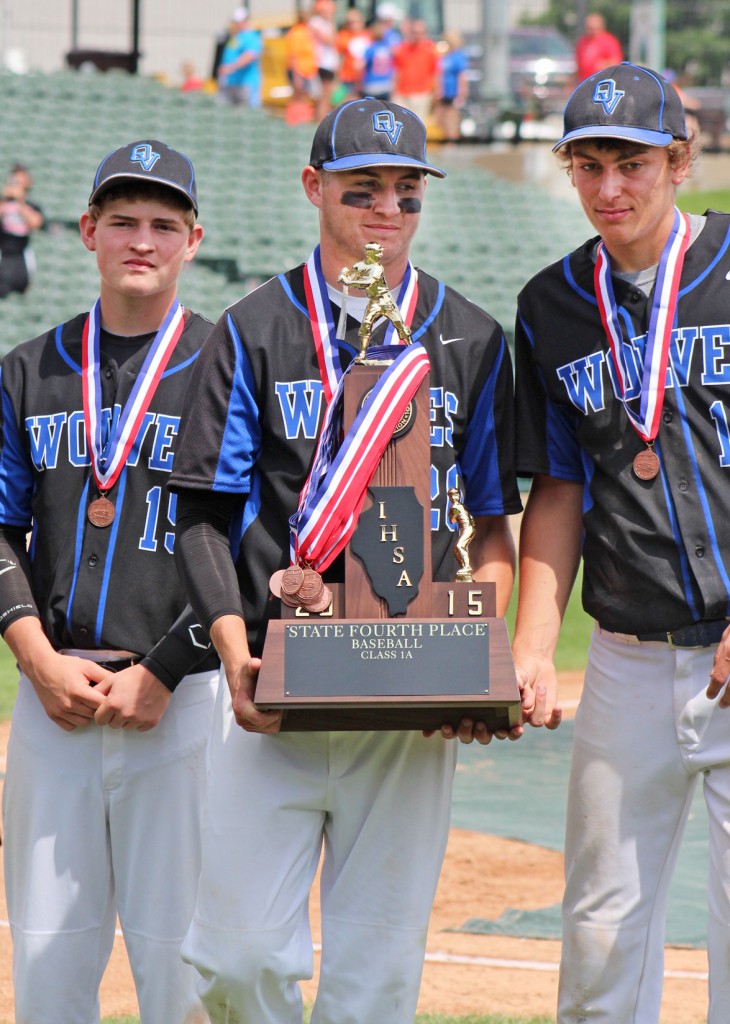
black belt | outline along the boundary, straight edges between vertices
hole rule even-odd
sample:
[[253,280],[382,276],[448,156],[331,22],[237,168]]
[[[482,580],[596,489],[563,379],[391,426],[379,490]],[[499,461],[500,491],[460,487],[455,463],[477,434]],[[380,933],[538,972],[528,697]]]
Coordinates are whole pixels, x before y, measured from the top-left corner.
[[118,672],[138,664],[142,659],[141,655],[138,657],[130,658],[98,662],[94,662],[100,667],[111,672]]
[[719,643],[726,628],[730,625],[730,621],[726,619],[699,622],[670,632],[662,632],[637,634],[637,639],[641,641],[651,641],[668,642],[672,647],[685,648],[695,648],[708,647]]

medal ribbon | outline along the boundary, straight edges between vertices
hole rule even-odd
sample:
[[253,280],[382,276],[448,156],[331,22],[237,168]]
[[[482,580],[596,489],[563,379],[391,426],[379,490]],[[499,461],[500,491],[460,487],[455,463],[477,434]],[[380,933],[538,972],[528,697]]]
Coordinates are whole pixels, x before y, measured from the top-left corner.
[[102,493],[112,487],[121,473],[162,375],[184,327],[183,309],[177,298],[152,342],[136,380],[119,418],[106,443],[102,441],[101,391],[100,370],[100,300],[97,300],[85,323],[82,338],[82,386],[85,429],[92,470],[98,489]]
[[599,243],[594,274],[594,284],[599,310],[616,372],[624,408],[636,432],[648,445],[657,436],[664,397],[671,336],[675,318],[680,280],[684,259],[690,240],[689,218],[675,208],[673,227],[662,252],[658,266],[641,375],[640,406],[638,415],[628,406],[625,396],[630,384],[622,333],[610,273],[610,263],[603,242]]
[[[344,547],[354,531],[369,485],[396,426],[430,368],[428,355],[420,342],[402,348],[398,356],[378,380],[335,454],[334,449],[341,419],[341,397],[344,381],[343,375],[335,398],[327,410],[310,474],[300,497],[298,510],[290,521],[295,540],[294,560],[304,562],[323,572]],[[390,345],[377,348],[381,354]]]
[[[304,266],[304,285],[308,311],[313,334],[315,349],[327,405],[331,403],[342,375],[331,303],[321,266],[320,248],[318,244]],[[417,273],[409,261],[397,300],[404,322],[410,326],[415,312],[418,295]],[[394,326],[390,323],[385,335],[385,344],[392,344]]]

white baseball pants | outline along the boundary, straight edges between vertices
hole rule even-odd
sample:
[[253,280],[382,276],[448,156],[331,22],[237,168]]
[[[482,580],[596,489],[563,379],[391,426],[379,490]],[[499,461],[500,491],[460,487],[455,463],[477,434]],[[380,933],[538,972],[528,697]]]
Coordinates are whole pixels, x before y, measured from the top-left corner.
[[436,736],[426,740],[419,732],[287,733],[271,736],[246,733],[234,722],[227,683],[222,675],[209,753],[210,769],[203,833],[203,865],[195,916],[183,946],[183,957],[200,970],[202,999],[214,1024],[301,1024],[303,1007],[298,980],[313,976],[313,954],[307,904],[323,843],[325,854],[321,885],[322,951],[319,986],[311,1024],[412,1024],[418,997],[429,916],[448,837],[456,745]]
[[566,886],[563,908],[563,942],[558,1011],[558,1024],[658,1024],[661,1002],[667,893],[698,777],[702,775],[709,820],[709,1024],[727,1024],[730,1007],[730,709],[722,710],[705,696],[715,648],[675,649],[662,642],[641,642],[596,629],[592,639],[582,699],[576,716],[574,745],[569,787],[565,854]]
[[200,860],[200,818],[205,772],[205,748],[210,726],[217,672],[189,675],[179,684],[159,726],[145,733],[90,726],[68,733],[47,718],[29,680],[22,675],[12,721],[3,804],[5,827],[5,878],[13,947],[13,973],[17,1024],[99,1024],[99,986],[111,952],[118,912],[130,960],[143,1024],[176,1024],[201,1019],[195,972],[180,959],[180,945],[192,915]]

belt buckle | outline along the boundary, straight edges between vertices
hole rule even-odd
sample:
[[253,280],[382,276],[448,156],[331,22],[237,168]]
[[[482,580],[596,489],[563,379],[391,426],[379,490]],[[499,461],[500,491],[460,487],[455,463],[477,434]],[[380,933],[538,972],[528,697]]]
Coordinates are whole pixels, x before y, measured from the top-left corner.
[[675,643],[672,633],[667,633],[667,642],[670,649],[677,650],[689,650],[698,649],[705,646],[697,643],[693,644],[681,644]]

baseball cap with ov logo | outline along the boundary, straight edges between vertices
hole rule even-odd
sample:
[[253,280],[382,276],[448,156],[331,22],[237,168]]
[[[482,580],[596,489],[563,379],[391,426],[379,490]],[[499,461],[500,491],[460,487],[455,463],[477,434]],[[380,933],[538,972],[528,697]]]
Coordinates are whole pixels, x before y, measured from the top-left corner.
[[675,88],[651,69],[625,62],[601,70],[578,85],[569,100],[564,112],[564,134],[553,151],[576,139],[601,137],[622,139],[650,146],[666,147],[675,139],[686,140],[687,136],[683,105]]
[[426,157],[426,130],[422,121],[411,111],[397,104],[370,97],[346,102],[326,115],[316,130],[311,150],[310,165],[330,171],[340,171],[368,167],[397,165],[417,168],[440,178],[447,176],[444,171],[428,163]]
[[184,195],[197,215],[198,211],[196,183],[193,165],[187,156],[156,140],[146,140],[128,144],[106,156],[97,170],[88,204],[93,204],[104,190],[126,180],[135,181],[151,181],[168,187]]

